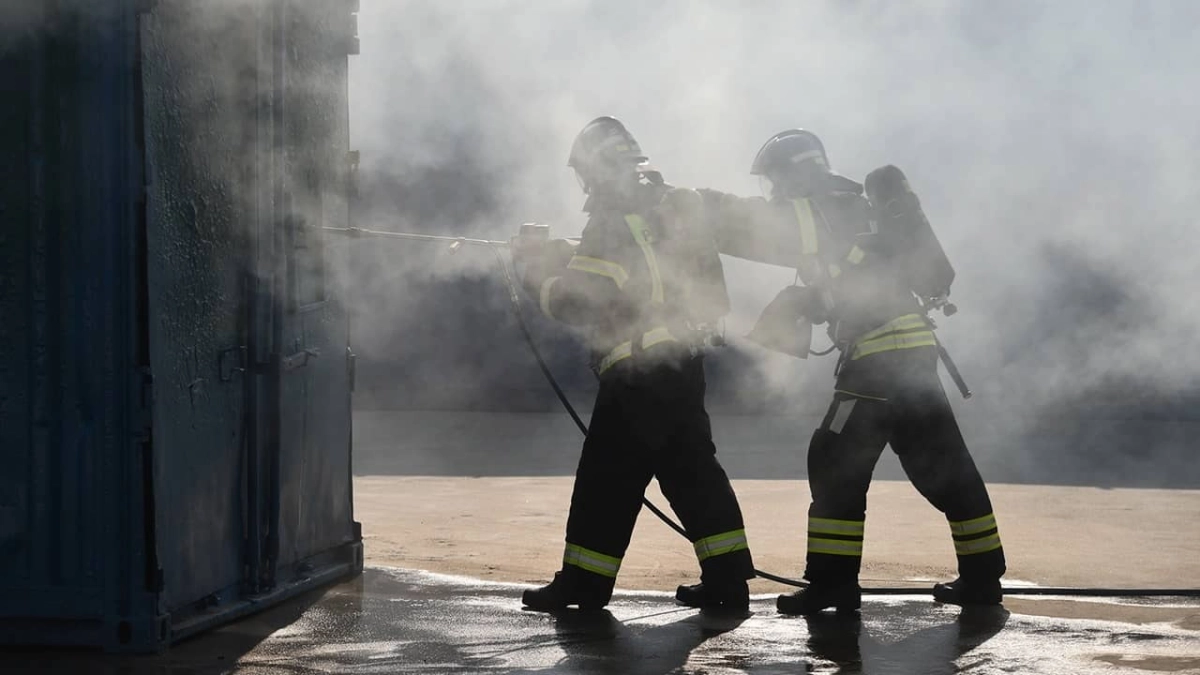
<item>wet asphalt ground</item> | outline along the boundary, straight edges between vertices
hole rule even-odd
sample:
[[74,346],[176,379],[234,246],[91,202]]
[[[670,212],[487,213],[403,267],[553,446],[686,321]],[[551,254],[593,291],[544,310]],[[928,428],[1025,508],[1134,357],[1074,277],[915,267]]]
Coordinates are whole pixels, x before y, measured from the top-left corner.
[[[702,674],[840,673],[937,675],[955,673],[1200,673],[1200,632],[1165,623],[1144,625],[1026,616],[998,608],[967,613],[920,596],[867,596],[858,621],[826,616],[815,619],[784,617],[775,612],[773,596],[754,598],[749,616],[714,616],[679,606],[664,593],[618,593],[606,612],[567,611],[553,616],[520,608],[520,587],[406,570],[374,568],[355,580],[302,596],[286,604],[180,644],[159,656],[130,657],[79,651],[0,651],[0,672],[7,674],[210,675],[431,673]],[[1200,602],[1164,599],[1156,604],[1190,604],[1200,610]]]
[[[786,618],[774,610],[774,596],[755,596],[749,616],[711,616],[677,605],[668,593],[618,592],[606,612],[567,611],[555,616],[521,609],[520,587],[399,569],[370,568],[359,578],[313,593],[178,644],[162,655],[134,657],[79,650],[0,650],[0,675],[276,675],[409,673],[724,674],[812,673],[936,675],[955,673],[1080,674],[1103,673],[1200,673],[1200,634],[1195,625],[1138,624],[1024,615],[1001,609],[968,613],[932,602],[928,596],[867,596],[859,620]],[[570,475],[578,456],[578,433],[563,415],[421,415],[427,434],[406,437],[403,453],[396,446],[397,428],[407,428],[404,415],[356,415],[355,473],[409,475]],[[812,427],[798,422],[766,427],[758,420],[729,419],[720,424],[723,458],[733,476],[803,478],[802,441]],[[1200,614],[1200,600],[1161,598],[1153,601],[1115,598],[1112,602],[1185,606]],[[904,477],[887,452],[876,478]]]

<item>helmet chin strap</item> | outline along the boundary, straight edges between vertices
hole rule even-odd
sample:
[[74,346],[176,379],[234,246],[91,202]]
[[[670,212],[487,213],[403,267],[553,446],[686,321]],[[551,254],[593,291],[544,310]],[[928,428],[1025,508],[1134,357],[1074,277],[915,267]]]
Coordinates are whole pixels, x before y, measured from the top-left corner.
[[656,169],[647,165],[640,165],[638,169],[639,182],[654,185],[663,185],[665,182],[661,173]]
[[781,199],[790,199],[807,197],[812,194],[814,185],[795,174],[790,175],[770,177],[772,194],[772,198]]
[[618,200],[636,197],[640,185],[649,184],[658,185],[663,183],[662,174],[645,163],[625,170],[613,170],[606,179],[597,177],[589,181],[577,172],[579,180],[585,194],[600,200]]

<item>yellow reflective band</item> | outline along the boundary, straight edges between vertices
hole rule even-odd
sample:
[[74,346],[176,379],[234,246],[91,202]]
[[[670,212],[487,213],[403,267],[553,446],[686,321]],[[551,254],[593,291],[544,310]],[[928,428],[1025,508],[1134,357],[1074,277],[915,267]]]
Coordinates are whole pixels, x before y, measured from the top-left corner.
[[957,555],[971,555],[985,553],[1001,548],[1001,542],[998,533],[982,538],[964,541],[955,541],[955,549]]
[[841,274],[841,268],[836,264],[829,264],[829,274],[831,278],[838,278]]
[[568,269],[595,274],[607,277],[613,280],[619,288],[623,287],[629,278],[627,271],[617,263],[597,258],[586,256],[574,255],[567,265]]
[[651,302],[661,304],[664,300],[664,295],[662,279],[656,255],[651,243],[651,235],[648,225],[640,215],[634,214],[625,215],[626,222],[635,240],[641,249],[645,257],[651,278]]
[[544,315],[551,318],[555,318],[551,310],[550,303],[552,289],[555,283],[559,281],[561,277],[555,276],[545,280],[541,286],[539,296],[539,306]]
[[861,248],[856,245],[854,245],[850,250],[845,259],[852,264],[857,265],[864,259],[865,253]]
[[856,360],[873,354],[890,351],[928,346],[936,346],[936,341],[932,332],[927,330],[908,333],[904,333],[882,337],[867,341],[858,343],[850,360]]
[[861,557],[863,550],[863,543],[860,541],[849,541],[825,539],[808,537],[808,552],[835,555]]
[[819,252],[816,225],[810,204],[807,199],[796,199],[792,201],[800,232],[801,248],[801,255],[815,255]]
[[928,323],[925,318],[918,314],[908,314],[901,316],[886,323],[881,326],[866,333],[859,337],[859,341],[865,341],[894,332],[898,332],[928,328]]
[[715,556],[727,554],[748,549],[748,542],[743,528],[703,538],[694,543],[694,547],[698,560],[702,561]]
[[977,518],[964,521],[949,521],[949,525],[954,535],[967,535],[980,533],[997,527],[997,523],[993,513]]
[[621,563],[621,559],[568,543],[565,548],[563,561],[564,565],[572,565],[597,574],[612,578],[617,576]]
[[858,338],[850,359],[855,360],[869,355],[886,351],[936,345],[936,341],[925,317],[918,314],[907,314],[896,318],[864,334]]
[[848,535],[863,536],[864,532],[864,521],[851,521],[809,517],[808,524],[808,533],[814,533]]
[[[632,356],[632,344],[629,340],[620,344],[602,359],[598,367],[598,374],[602,374],[618,362]],[[642,335],[642,348],[647,349],[658,344],[676,340],[665,327],[658,327]]]

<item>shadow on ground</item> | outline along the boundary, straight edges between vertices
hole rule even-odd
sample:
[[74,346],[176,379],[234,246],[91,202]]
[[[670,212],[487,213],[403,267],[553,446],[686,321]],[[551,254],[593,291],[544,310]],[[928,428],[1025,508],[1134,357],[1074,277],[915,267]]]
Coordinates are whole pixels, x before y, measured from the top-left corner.
[[666,593],[618,593],[607,611],[546,614],[520,608],[520,587],[397,569],[367,569],[362,578],[316,593],[178,645],[166,654],[149,657],[109,656],[85,652],[24,651],[0,653],[0,670],[12,675],[95,673],[110,675],[322,674],[431,673],[697,674],[732,673],[942,674],[1011,672],[1033,675],[1050,673],[1184,671],[1200,666],[1200,634],[1185,627],[1166,624],[1139,625],[1009,614],[1007,610],[961,612],[919,596],[867,597],[860,620],[842,620],[831,616],[805,620],[777,615],[771,597],[756,597],[747,616],[710,615],[677,606]]
[[315,590],[298,596],[284,603],[230,624],[178,643],[162,654],[150,656],[104,654],[88,649],[60,649],[16,648],[0,650],[0,671],[8,675],[60,674],[117,675],[219,675],[240,671],[237,665],[265,641],[283,639],[291,627],[311,619],[311,614],[333,605],[341,614],[352,613],[356,602],[360,611],[362,593],[354,590],[363,588],[365,578],[359,577],[332,589]]

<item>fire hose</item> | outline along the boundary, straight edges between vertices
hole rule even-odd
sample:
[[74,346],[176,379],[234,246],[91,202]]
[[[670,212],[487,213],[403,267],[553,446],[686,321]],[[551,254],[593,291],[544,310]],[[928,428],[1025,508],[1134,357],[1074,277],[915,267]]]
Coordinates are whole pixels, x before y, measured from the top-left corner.
[[[588,428],[553,375],[540,352],[525,320],[521,305],[518,287],[513,277],[508,261],[500,251],[510,246],[509,242],[502,241],[433,235],[365,230],[358,228],[324,228],[331,231],[354,236],[366,235],[400,239],[448,243],[452,252],[457,252],[463,244],[485,246],[492,251],[502,272],[508,290],[511,307],[519,328],[541,371],[557,397],[582,434],[587,437]],[[647,498],[643,496],[641,503],[675,532],[687,538],[686,530]],[[788,585],[804,587],[806,582],[793,580],[755,569],[757,576]]]
[[[324,226],[324,230],[351,237],[364,236],[448,244],[451,254],[456,253],[465,245],[486,246],[492,251],[501,270],[508,291],[511,308],[519,329],[539,368],[561,404],[584,436],[588,435],[588,428],[578,414],[546,363],[524,318],[518,286],[502,250],[512,245],[508,241],[402,232],[372,230],[354,227],[340,228]],[[1016,587],[1005,587],[1001,590],[1007,595],[1040,596],[1119,597],[1200,597],[1200,588],[1173,589],[1169,588]],[[686,530],[643,495],[642,503],[667,526],[690,541]],[[909,587],[863,587],[862,592],[869,595],[911,595],[924,589]],[[804,588],[810,585],[806,581],[790,579],[754,568],[757,577],[794,587]]]

